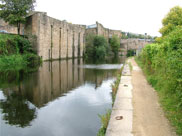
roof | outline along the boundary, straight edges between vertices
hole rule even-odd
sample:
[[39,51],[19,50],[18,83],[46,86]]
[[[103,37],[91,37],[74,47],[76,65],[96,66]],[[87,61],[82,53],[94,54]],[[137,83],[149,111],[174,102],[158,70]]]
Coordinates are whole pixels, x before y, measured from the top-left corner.
[[91,25],[86,26],[87,29],[96,28],[97,28],[97,25],[95,24]]

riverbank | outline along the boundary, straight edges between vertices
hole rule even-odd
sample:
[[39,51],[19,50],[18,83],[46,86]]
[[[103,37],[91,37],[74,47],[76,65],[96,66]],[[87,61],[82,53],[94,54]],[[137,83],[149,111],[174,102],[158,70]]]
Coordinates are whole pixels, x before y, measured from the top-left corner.
[[13,70],[18,69],[16,70],[23,69],[24,69],[31,66],[32,67],[33,67],[40,64],[41,61],[39,56],[37,56],[33,49],[31,44],[28,39],[25,38],[21,36],[17,35],[4,34],[0,34],[0,70]]
[[160,108],[159,99],[157,93],[148,83],[142,71],[138,66],[135,61],[134,58],[133,58],[126,61],[132,65],[132,71],[130,75],[130,69],[129,65],[124,68],[123,75],[126,75],[121,77],[121,79],[115,103],[111,114],[111,118],[107,129],[106,136],[122,136],[120,135],[129,136],[176,136],[175,132],[174,131],[170,125],[169,122],[164,115],[164,113],[161,107]]

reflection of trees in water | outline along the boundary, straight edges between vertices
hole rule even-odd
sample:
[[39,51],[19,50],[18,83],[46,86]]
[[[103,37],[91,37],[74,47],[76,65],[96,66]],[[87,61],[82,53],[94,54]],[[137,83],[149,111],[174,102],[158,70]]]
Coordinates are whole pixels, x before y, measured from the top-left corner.
[[100,86],[104,80],[115,77],[117,74],[118,69],[117,71],[117,69],[111,70],[95,69],[85,69],[85,80],[86,82],[90,82],[94,84],[95,84],[95,88],[101,87]]
[[85,63],[90,64],[121,64],[125,62],[126,57],[124,56],[123,56],[109,57],[111,56],[107,57],[105,58],[107,59],[102,60],[96,59],[98,60],[92,59],[87,59],[86,58]]
[[34,73],[38,70],[37,66],[36,68],[29,68],[28,70],[28,67],[25,71],[25,69],[17,70],[13,70],[1,71],[0,69],[0,88],[8,88],[13,87],[17,85],[19,85],[20,82],[27,80],[29,80],[28,76],[29,78],[29,74],[30,76],[33,72]]
[[3,118],[6,122],[6,123],[11,125],[15,125],[19,127],[23,127],[30,126],[30,122],[34,119],[36,118],[36,109],[34,108],[30,108],[30,105],[29,105],[27,100],[22,97],[22,96],[15,93],[13,93],[9,95],[8,94],[7,99],[3,100],[0,101],[0,107],[2,110]]

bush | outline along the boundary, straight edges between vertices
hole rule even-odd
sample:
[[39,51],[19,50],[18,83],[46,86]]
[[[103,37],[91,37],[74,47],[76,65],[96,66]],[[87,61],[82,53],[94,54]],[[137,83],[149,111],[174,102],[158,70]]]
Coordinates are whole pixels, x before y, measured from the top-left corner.
[[120,46],[120,39],[115,35],[113,35],[109,42],[111,47],[111,49],[115,56],[118,55],[119,50]]
[[108,44],[106,39],[102,36],[88,35],[86,39],[86,51],[85,53],[86,57],[90,59],[90,58],[93,59],[104,59],[107,54],[108,50]]
[[27,65],[33,67],[39,65],[41,61],[40,57],[35,54],[30,53],[26,53],[28,54],[23,55],[24,60],[27,62]]
[[135,54],[135,50],[127,50],[127,55],[126,56],[128,57],[136,55]]
[[27,40],[29,39],[26,39],[18,35],[12,35],[4,34],[0,34],[0,55],[9,55],[16,54],[20,53],[21,54],[29,52],[33,52],[33,50],[31,45],[29,41]]
[[0,70],[11,69],[20,69],[24,68],[28,66],[30,66],[32,67],[40,64],[40,57],[35,54],[29,41],[29,40],[23,37],[18,35],[0,34]]

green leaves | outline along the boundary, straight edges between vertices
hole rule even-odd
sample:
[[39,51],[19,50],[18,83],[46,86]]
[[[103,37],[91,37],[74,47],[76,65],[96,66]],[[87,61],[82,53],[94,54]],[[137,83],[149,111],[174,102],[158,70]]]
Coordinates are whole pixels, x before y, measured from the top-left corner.
[[18,30],[18,35],[20,32],[20,25],[21,23],[25,23],[25,18],[28,14],[28,13],[34,9],[34,6],[35,0],[0,0],[0,2],[3,4],[0,4],[0,18],[2,18],[7,22],[10,24],[15,25],[17,26]]
[[111,109],[107,110],[105,115],[97,115],[99,116],[101,120],[102,126],[99,131],[97,135],[98,136],[105,136],[106,130],[109,123],[110,118],[111,114],[111,110],[109,110]]
[[88,58],[97,59],[104,59],[107,54],[108,44],[106,39],[102,36],[88,35],[86,39],[86,55]]
[[164,36],[168,34],[176,28],[176,27],[181,26],[182,26],[182,8],[178,6],[177,6],[173,8],[172,8],[165,18],[163,19],[162,24],[163,22],[163,27],[160,29],[160,33]]
[[112,52],[116,55],[114,56],[118,55],[118,53],[120,46],[120,39],[115,35],[113,35],[109,42],[111,47]]
[[26,39],[20,36],[16,35],[0,34],[0,55],[6,55],[19,54],[23,54],[29,52],[33,52],[32,46],[31,46],[30,42]]

